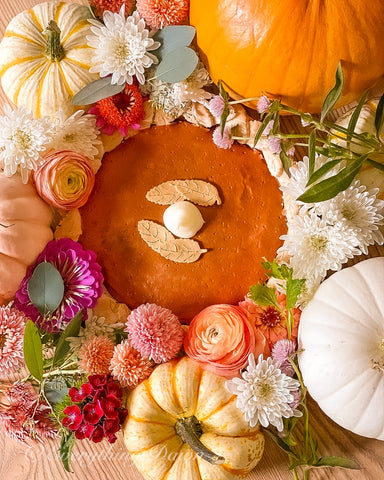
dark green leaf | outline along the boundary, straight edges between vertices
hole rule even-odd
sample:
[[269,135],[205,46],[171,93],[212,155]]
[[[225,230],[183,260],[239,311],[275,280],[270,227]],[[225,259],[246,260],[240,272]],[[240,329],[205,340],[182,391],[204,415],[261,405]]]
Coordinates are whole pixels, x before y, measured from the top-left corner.
[[283,277],[281,273],[281,267],[277,262],[274,258],[272,262],[266,261],[262,262],[262,266],[264,270],[266,270],[268,276],[270,276],[279,279],[283,279]]
[[61,439],[60,447],[59,449],[60,453],[60,457],[66,471],[70,472],[70,460],[73,447],[75,443],[75,437],[74,433],[70,433],[69,435],[64,435]]
[[71,101],[73,105],[89,105],[94,103],[105,98],[115,95],[122,92],[125,87],[125,83],[122,85],[111,84],[111,77],[110,76],[101,78],[94,81],[87,85],[78,92],[74,96]]
[[164,28],[159,30],[153,37],[154,41],[159,41],[162,45],[154,52],[161,59],[165,57],[169,53],[174,50],[180,47],[188,47],[191,43],[195,35],[196,31],[194,27],[186,25],[176,25],[172,26],[167,26]]
[[349,142],[351,139],[354,132],[363,106],[367,98],[368,92],[369,91],[366,91],[360,100],[358,104],[354,110],[350,118],[348,125],[347,141]]
[[271,288],[266,285],[258,284],[250,287],[250,297],[254,302],[260,306],[274,306],[279,308],[277,300],[277,296],[275,290]]
[[321,114],[320,121],[322,122],[328,114],[333,108],[339,99],[343,90],[344,84],[344,77],[341,65],[341,62],[339,62],[336,73],[335,78],[335,84],[326,97],[323,104]]
[[384,121],[384,94],[383,94],[378,104],[375,117],[375,121],[376,135],[379,140],[380,140],[380,134]]
[[190,76],[195,69],[198,63],[198,57],[195,51],[188,47],[183,46],[171,51],[172,52],[167,53],[159,64],[156,70],[156,78],[158,78],[164,82],[173,83],[181,82]]
[[313,203],[328,200],[332,198],[342,191],[348,188],[359,171],[363,163],[367,156],[366,155],[358,158],[350,163],[342,170],[337,174],[314,185],[298,198],[297,200],[307,203]]
[[39,333],[37,328],[35,324],[30,320],[28,320],[25,327],[24,338],[24,344],[23,346],[25,363],[31,375],[36,379],[41,382],[43,378],[43,362],[42,345]]
[[268,124],[272,119],[273,115],[274,117],[275,112],[269,112],[264,118],[262,123],[259,128],[255,136],[253,145],[255,148],[262,135]]
[[282,148],[282,150],[279,155],[283,167],[285,172],[289,177],[290,175],[289,169],[291,168],[292,164],[292,158],[288,155],[286,153],[284,148]]
[[272,131],[272,135],[277,135],[275,134],[279,133],[279,124],[280,126],[279,119],[279,115],[280,117],[278,110],[275,115],[274,120]]
[[286,282],[286,309],[290,309],[294,307],[297,301],[297,299],[300,294],[304,284],[305,284],[305,280],[303,279],[293,279],[289,278]]
[[270,430],[264,428],[263,432],[267,433],[273,440],[278,446],[291,456],[296,459],[297,459],[297,457],[295,453],[285,441],[280,437],[276,434]]
[[319,168],[319,169],[312,173],[310,177],[306,186],[308,187],[324,176],[327,173],[331,170],[342,161],[341,157],[340,159],[331,160],[326,163]]
[[313,173],[315,168],[316,150],[316,129],[313,129],[309,137],[308,149],[309,163],[309,175],[310,177]]
[[61,402],[68,393],[69,389],[63,378],[64,377],[57,377],[50,381],[44,381],[44,392],[45,396],[51,405]]
[[339,467],[351,469],[360,469],[359,465],[355,464],[357,463],[352,460],[344,457],[330,456],[326,456],[328,457],[323,457],[318,460],[315,464],[312,465],[315,467]]
[[42,315],[46,315],[55,311],[62,301],[64,293],[64,282],[58,270],[50,263],[46,262],[43,262],[37,265],[27,285],[27,289],[30,300],[37,309]]
[[65,340],[69,337],[74,337],[78,335],[80,329],[82,318],[82,313],[80,312],[75,315],[75,316],[69,323],[64,331],[61,335],[57,344],[53,360],[53,365],[56,366],[60,363],[60,361],[64,359],[68,352],[70,347],[68,342]]

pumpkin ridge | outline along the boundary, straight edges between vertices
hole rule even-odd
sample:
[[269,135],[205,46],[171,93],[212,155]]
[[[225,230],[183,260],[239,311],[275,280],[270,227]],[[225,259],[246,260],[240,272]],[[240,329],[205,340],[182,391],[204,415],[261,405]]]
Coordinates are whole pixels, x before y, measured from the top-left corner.
[[224,402],[217,407],[207,415],[204,417],[199,419],[200,422],[204,422],[205,421],[214,414],[215,414],[232,402],[236,400],[236,399],[235,395],[232,395],[228,401]]
[[130,419],[131,419],[138,423],[145,423],[159,425],[165,426],[169,427],[171,425],[168,423],[160,422],[152,420],[146,420],[142,418],[137,417],[133,415],[130,415]]
[[381,313],[382,317],[384,317],[384,312],[381,307],[378,303],[377,301],[375,292],[372,289],[371,284],[367,282],[367,280],[361,271],[359,267],[357,267],[356,270],[356,272],[360,280],[363,281],[363,282],[369,291],[374,300],[374,303],[376,307],[377,311]]
[[[178,437],[178,436],[175,431],[175,433],[149,446],[140,450],[134,450],[136,451],[130,450],[131,455],[132,454],[139,454],[146,451],[150,450],[157,445],[167,442],[169,440],[174,437]],[[183,445],[183,442],[181,442],[181,445]]]
[[149,381],[146,381],[144,385],[145,385],[145,389],[148,396],[154,404],[158,406],[158,408],[168,415],[176,420],[176,417],[169,412],[162,408],[158,402],[156,400],[152,393],[151,386]]
[[0,76],[2,76],[8,69],[21,64],[22,63],[37,60],[41,59],[41,55],[37,55],[39,56],[35,56],[23,57],[24,58],[14,60],[10,62],[3,66],[0,70]]
[[197,388],[197,392],[198,392],[196,396],[195,403],[193,409],[193,415],[195,415],[199,403],[200,391],[201,383],[203,374],[203,370],[201,369],[199,369],[199,378]]
[[179,398],[176,386],[176,370],[179,363],[180,362],[176,362],[173,366],[172,371],[172,388],[176,402],[176,405],[181,412],[182,410],[182,405]]
[[41,99],[45,78],[46,78],[52,64],[47,63],[49,64],[46,65],[45,71],[42,76],[39,83],[39,86],[36,93],[36,113],[38,117],[40,117],[41,105]]
[[54,22],[55,20],[56,24],[59,24],[60,20],[60,15],[61,11],[63,8],[65,4],[64,2],[60,2],[57,7],[56,10],[54,18]]
[[68,40],[70,38],[76,33],[80,31],[85,27],[88,27],[88,19],[86,19],[79,22],[72,29],[63,37],[62,42],[62,43],[65,48],[65,44]]
[[[73,92],[69,85],[61,65],[60,62],[56,64],[57,65],[59,69],[64,85],[70,97],[73,97],[76,92]],[[68,58],[65,59],[68,60]]]
[[[179,457],[184,444],[182,441],[180,448],[177,451],[177,455],[174,459],[172,463],[171,463],[169,467],[160,480],[166,480],[166,478],[168,475],[170,471],[174,465],[178,457]],[[173,453],[175,453],[174,451]]]
[[[20,79],[13,96],[12,101],[17,105],[19,96],[22,88],[27,80],[31,77],[40,69],[47,69],[47,67],[44,63],[43,60],[41,63],[37,65],[28,72],[25,76]],[[44,76],[44,78],[46,74],[45,72]]]
[[7,30],[4,35],[4,39],[6,37],[12,38],[14,37],[19,38],[29,43],[39,47],[39,48],[43,48],[43,43],[40,43],[36,42],[29,37],[23,35],[15,32],[11,30]]
[[31,15],[33,22],[37,25],[40,30],[41,34],[44,29],[44,28],[41,23],[40,20],[36,14],[34,8],[35,7],[31,8],[26,12],[29,13]]
[[75,65],[83,69],[87,70],[89,69],[89,65],[83,63],[73,59],[69,58],[70,57],[65,57],[65,60],[70,63]]

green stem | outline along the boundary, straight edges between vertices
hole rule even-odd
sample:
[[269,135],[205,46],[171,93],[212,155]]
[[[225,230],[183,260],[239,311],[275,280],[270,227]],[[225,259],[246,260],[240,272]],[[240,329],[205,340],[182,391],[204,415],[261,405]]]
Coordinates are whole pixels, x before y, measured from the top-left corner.
[[46,36],[46,47],[45,54],[50,61],[54,62],[60,62],[65,56],[64,49],[60,41],[60,36],[61,32],[57,24],[53,19],[49,23],[47,28],[43,32]]
[[384,164],[382,164],[371,159],[367,158],[365,161],[365,163],[382,171],[384,171]]
[[250,98],[245,98],[238,100],[229,101],[228,104],[231,105],[243,103],[252,101],[259,100],[259,97],[248,97]]
[[295,480],[299,480],[299,478],[295,467],[292,471],[292,472],[294,479]]
[[60,375],[74,375],[80,373],[81,373],[79,369],[71,370],[65,370],[58,368],[58,369],[44,373],[42,378],[46,378],[51,376]]

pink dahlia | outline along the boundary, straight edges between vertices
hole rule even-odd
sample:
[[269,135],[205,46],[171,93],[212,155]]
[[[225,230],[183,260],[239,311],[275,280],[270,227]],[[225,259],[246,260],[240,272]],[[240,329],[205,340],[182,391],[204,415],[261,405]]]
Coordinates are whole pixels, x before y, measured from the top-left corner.
[[[68,238],[62,238],[56,241],[49,242],[34,264],[28,268],[27,273],[15,295],[15,306],[35,322],[37,326],[48,332],[58,332],[61,326],[65,326],[78,312],[83,311],[86,315],[86,310],[94,307],[102,293],[103,277],[100,266],[96,261],[96,254],[92,251],[86,250],[78,243]],[[63,278],[65,287],[63,300],[57,309],[50,315],[44,317],[31,302],[28,293],[27,286],[36,266],[42,262],[49,262],[57,269]]]
[[132,311],[128,318],[125,331],[129,333],[129,339],[132,346],[144,357],[152,359],[156,363],[162,363],[170,360],[176,356],[180,350],[182,346],[184,335],[184,331],[177,317],[168,309],[160,307],[155,304],[144,304]]
[[81,347],[78,354],[79,358],[79,366],[81,370],[91,375],[99,375],[108,374],[110,370],[109,366],[114,350],[114,344],[107,336],[95,336],[86,340]]
[[23,362],[23,338],[26,320],[27,320],[24,314],[16,309],[8,307],[0,307],[0,377],[4,377],[14,372],[20,368]]
[[152,363],[147,358],[143,358],[139,352],[131,346],[127,339],[120,344],[116,346],[110,365],[113,378],[119,382],[122,387],[135,388],[140,383],[149,377],[153,369]]
[[137,0],[136,5],[140,15],[151,28],[159,29],[169,25],[174,25],[181,24],[187,17],[189,10],[189,0]]
[[9,387],[3,392],[4,398],[0,405],[0,425],[2,425],[9,436],[24,443],[28,437],[36,439],[45,438],[52,438],[56,436],[57,431],[55,425],[49,417],[51,409],[46,403],[40,401],[36,392],[30,384],[20,382],[16,382],[15,384]]

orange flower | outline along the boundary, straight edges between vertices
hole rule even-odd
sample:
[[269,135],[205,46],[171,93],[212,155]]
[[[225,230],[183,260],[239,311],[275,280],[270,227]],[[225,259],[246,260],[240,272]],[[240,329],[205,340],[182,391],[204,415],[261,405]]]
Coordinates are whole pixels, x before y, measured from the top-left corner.
[[265,339],[261,332],[257,332],[254,326],[248,319],[246,314],[240,307],[222,304],[208,307],[195,316],[190,325],[184,341],[184,348],[187,355],[198,362],[205,369],[218,375],[232,377],[239,374],[240,370],[247,364],[249,354],[254,353],[257,357],[260,353],[269,354]]
[[45,157],[44,163],[39,166],[34,176],[37,191],[42,198],[49,204],[61,209],[70,210],[78,208],[82,206],[86,203],[94,185],[95,179],[95,175],[88,160],[84,155],[68,150],[54,151]]
[[[239,307],[245,312],[248,318],[265,337],[267,340],[269,348],[272,349],[273,345],[279,340],[288,338],[287,321],[288,312],[286,310],[286,297],[283,293],[276,292],[278,304],[283,312],[283,314],[274,306],[263,307],[258,305],[249,298],[239,303]],[[300,320],[301,312],[297,307],[292,310],[293,313],[294,323],[290,340],[295,342],[297,338],[299,321]]]

